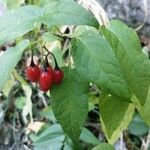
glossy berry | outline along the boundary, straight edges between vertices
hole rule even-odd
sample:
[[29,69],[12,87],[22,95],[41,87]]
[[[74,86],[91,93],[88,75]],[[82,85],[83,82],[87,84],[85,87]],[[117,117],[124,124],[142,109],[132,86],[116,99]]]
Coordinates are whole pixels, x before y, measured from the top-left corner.
[[26,75],[28,79],[29,80],[33,82],[35,82],[39,79],[40,73],[40,68],[36,65],[34,64],[33,60],[31,60],[31,65],[28,67],[27,67],[26,71]]
[[60,84],[61,83],[64,76],[64,75],[63,71],[59,68],[56,58],[52,52],[49,52],[45,46],[44,47],[48,52],[48,55],[47,55],[45,60],[46,66],[49,66],[50,67],[49,63],[48,65],[48,61],[47,57],[50,53],[53,57],[55,62],[55,69],[54,70],[51,68],[48,69],[50,73],[52,70],[52,82],[55,84]]
[[47,92],[52,86],[52,73],[47,69],[46,69],[42,70],[42,71],[39,78],[39,82],[40,90],[45,91],[43,92]]
[[62,70],[58,69],[54,69],[53,72],[53,83],[56,84],[60,84],[61,83],[64,76],[64,74]]

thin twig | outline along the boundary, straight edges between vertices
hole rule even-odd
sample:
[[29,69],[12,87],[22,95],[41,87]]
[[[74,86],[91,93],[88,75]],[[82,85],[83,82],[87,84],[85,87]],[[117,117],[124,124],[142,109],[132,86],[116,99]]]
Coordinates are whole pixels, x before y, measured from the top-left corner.
[[55,33],[52,34],[60,38],[71,40],[71,39],[72,38],[67,35],[62,35],[64,34],[60,35]]

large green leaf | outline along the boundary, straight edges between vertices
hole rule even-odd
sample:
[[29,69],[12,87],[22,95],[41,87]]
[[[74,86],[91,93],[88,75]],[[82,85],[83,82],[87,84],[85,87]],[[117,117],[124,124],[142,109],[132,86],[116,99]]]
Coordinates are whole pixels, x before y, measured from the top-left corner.
[[77,4],[77,3],[72,0],[58,0],[56,1],[51,1],[44,9],[44,16],[42,17],[42,21],[44,21],[44,23],[50,25],[50,26],[55,25],[89,25],[96,27],[100,26],[98,24],[98,23],[94,17],[95,16],[93,16],[83,8]]
[[131,120],[134,113],[134,105],[125,101],[121,98],[109,95],[103,95],[100,99],[99,105],[100,109],[101,120],[103,129],[108,140],[111,144],[115,143],[116,141],[119,137],[122,131],[122,130],[127,128]]
[[127,82],[129,87],[130,87],[132,94],[136,96],[142,105],[145,103],[150,84],[150,62],[148,59],[142,52],[139,39],[137,35],[134,30],[126,26],[126,25],[119,21],[115,20],[113,20],[107,28],[107,29],[103,26],[101,30],[106,39],[110,44],[117,59],[119,63],[124,74],[125,79]]
[[87,90],[86,85],[88,85],[83,83],[84,79],[82,79],[78,73],[74,70],[68,70],[70,71],[65,71],[65,77],[61,85],[55,86],[52,91],[52,99],[53,97],[52,107],[55,115],[58,121],[61,125],[63,129],[70,137],[73,141],[77,141],[78,140],[85,121],[88,111],[88,102],[87,95],[84,93],[87,93],[86,88]]
[[4,44],[5,43],[13,40],[21,36],[38,26],[38,17],[42,15],[42,9],[39,8],[35,6],[26,6],[10,11],[7,12],[4,16],[0,18],[0,45]]
[[103,91],[123,97],[130,97],[130,93],[126,82],[124,79],[124,75],[121,69],[117,59],[114,54],[112,49],[108,43],[103,38],[98,32],[90,29],[84,32],[80,35],[75,38],[72,42],[72,51],[76,69],[90,82],[90,81],[94,83]]
[[0,74],[0,89],[1,91],[5,83],[9,78],[10,74],[12,70],[17,64],[20,59],[23,52],[25,48],[29,45],[29,41],[27,40],[25,40],[21,42],[15,47],[14,47],[7,49],[7,50],[0,58],[0,71],[1,69]]
[[112,145],[105,143],[101,143],[103,144],[100,144],[93,148],[92,150],[115,150],[115,149]]

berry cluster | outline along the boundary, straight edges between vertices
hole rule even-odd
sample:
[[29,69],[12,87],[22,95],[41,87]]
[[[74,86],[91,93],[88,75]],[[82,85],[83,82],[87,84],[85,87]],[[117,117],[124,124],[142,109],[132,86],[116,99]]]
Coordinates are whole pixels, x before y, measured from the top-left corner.
[[47,92],[50,88],[51,90],[52,85],[55,84],[60,84],[62,81],[64,75],[62,70],[59,67],[55,57],[52,53],[49,53],[53,56],[55,63],[55,68],[53,69],[49,63],[47,58],[49,54],[47,55],[46,56],[44,62],[44,67],[40,69],[38,65],[35,64],[33,59],[33,55],[32,54],[31,62],[30,66],[26,68],[26,75],[29,81],[30,80],[32,82],[38,82],[39,84],[40,90],[45,91],[43,92]]

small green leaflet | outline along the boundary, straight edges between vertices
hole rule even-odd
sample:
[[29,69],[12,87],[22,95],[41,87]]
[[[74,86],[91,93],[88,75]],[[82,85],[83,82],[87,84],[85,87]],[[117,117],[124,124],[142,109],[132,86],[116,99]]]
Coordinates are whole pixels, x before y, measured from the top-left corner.
[[80,74],[79,74],[74,70],[69,70],[64,72],[65,77],[61,85],[55,86],[51,92],[52,100],[53,98],[52,105],[53,110],[56,118],[61,125],[63,130],[66,132],[73,141],[77,142],[80,136],[88,111],[88,98],[86,94],[87,92],[87,83],[84,83],[84,78],[81,78]]
[[22,110],[24,107],[26,103],[26,97],[21,96],[21,97],[16,98],[15,102],[15,106],[17,109]]
[[129,129],[129,133],[134,135],[137,136],[141,137],[142,136],[147,135],[148,131],[149,131],[149,127],[146,125],[141,117],[137,112],[133,119],[128,128]]
[[100,144],[93,148],[92,150],[115,150],[115,149],[112,145],[105,143],[101,143],[103,144]]
[[80,140],[81,140],[87,143],[95,145],[99,144],[102,142],[97,138],[95,137],[93,133],[86,128],[83,128],[80,138]]
[[10,75],[10,74],[12,70],[17,64],[20,59],[25,48],[27,48],[28,44],[29,46],[29,41],[27,40],[25,40],[21,42],[15,47],[14,47],[7,49],[7,50],[0,58],[0,71],[1,69],[0,74],[0,89],[1,91],[3,87],[8,79],[9,79]]

